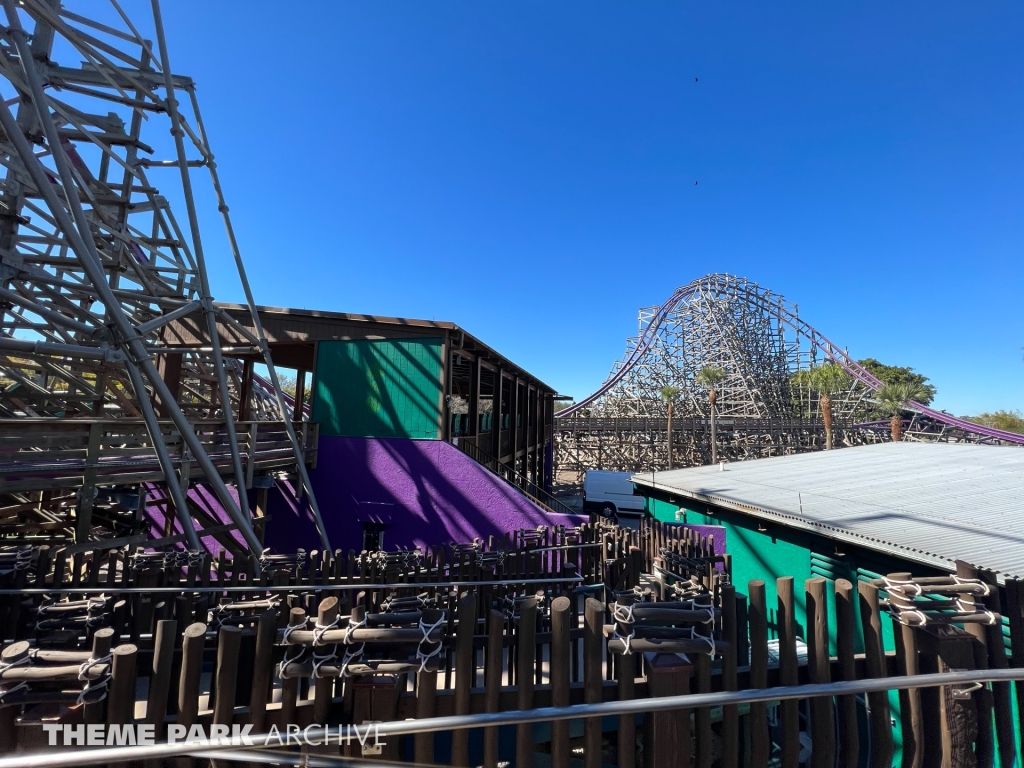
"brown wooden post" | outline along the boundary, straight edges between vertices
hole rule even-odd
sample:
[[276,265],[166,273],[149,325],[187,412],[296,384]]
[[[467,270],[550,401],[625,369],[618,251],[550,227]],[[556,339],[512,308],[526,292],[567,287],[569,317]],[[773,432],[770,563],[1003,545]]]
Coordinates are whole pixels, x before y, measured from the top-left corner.
[[[994,704],[997,740],[999,748],[1000,763],[1003,768],[1013,768],[1016,764],[1016,748],[1013,722],[1010,683],[994,681],[991,685]],[[1002,620],[994,624],[986,625],[989,667],[999,669],[1007,669],[1009,665],[1002,632]],[[982,570],[978,576],[990,587],[990,595],[985,598],[985,607],[997,615],[1003,614],[998,584],[995,573],[990,570]]]
[[146,723],[156,726],[156,739],[163,739],[170,684],[176,634],[177,621],[172,620],[162,620],[157,623],[149,691],[147,700]]
[[[713,756],[713,737],[710,707],[698,707],[695,712],[696,768],[711,768]],[[697,693],[711,693],[711,673],[712,659],[710,654],[698,653],[690,656],[695,670],[695,674]],[[698,597],[694,601],[695,605],[712,606],[712,597],[709,593]],[[711,635],[712,630],[710,624],[699,624],[696,629],[696,633],[700,635]]]
[[[779,676],[781,685],[794,686],[798,684],[798,668],[796,648],[796,627],[794,613],[794,578],[786,576],[777,579],[778,607],[777,620],[779,640]],[[799,702],[795,700],[786,700],[781,703],[782,735],[782,768],[797,768],[800,749],[799,732]]]
[[[517,640],[518,660],[517,686],[518,690],[517,705],[520,710],[531,710],[534,705],[534,686],[535,678],[537,602],[536,598],[529,598],[520,604],[520,615]],[[526,723],[517,725],[516,740],[516,768],[531,768],[534,749],[533,734],[533,724]]]
[[[921,691],[917,689],[901,689],[899,693],[903,746],[902,768],[921,768],[924,764],[924,725],[921,704]],[[894,638],[896,647],[897,674],[904,676],[911,676],[919,674],[919,665],[916,628],[894,622]],[[911,580],[910,572],[888,573],[887,578],[895,582]]]
[[[1006,613],[1009,623],[1011,642],[1011,666],[1015,668],[1024,667],[1024,599],[1024,582],[1015,578],[1009,578],[1004,581],[1007,600]],[[1024,734],[1024,706],[1020,706],[1024,701],[1024,681],[1016,681],[1015,686],[1018,704],[1018,718],[1017,727]]]
[[[636,753],[635,713],[628,713],[618,717],[618,768],[634,768]],[[618,685],[618,701],[632,701],[635,696],[635,655],[632,653],[615,656],[615,669]],[[633,593],[626,593],[617,597],[615,604],[625,610],[634,602]],[[632,631],[632,626],[617,625],[620,632],[626,634]]]
[[[485,712],[492,713],[498,711],[503,669],[503,651],[504,613],[493,609],[489,612],[487,653],[485,660]],[[487,727],[484,732],[484,768],[497,768],[498,760],[498,727]]]
[[[645,768],[688,768],[691,763],[692,747],[690,710],[685,708],[671,711],[659,711],[646,714],[644,720]],[[693,666],[678,654],[658,654],[646,654],[649,670],[648,686],[652,698],[685,695],[690,694],[690,679],[693,674]]]
[[241,629],[233,626],[222,626],[218,634],[216,678],[216,694],[212,722],[216,724],[231,725],[233,720],[238,668],[238,653],[241,641]]
[[202,671],[202,658],[207,626],[202,623],[193,623],[185,629],[182,650],[182,660],[178,692],[178,711],[176,720],[177,724],[189,727],[197,721],[198,717],[200,679]]
[[79,490],[79,496],[76,511],[76,528],[75,541],[80,544],[89,540],[96,487],[97,468],[100,460],[101,442],[105,423],[98,421],[90,424],[86,460],[86,465],[83,475],[82,485]]
[[253,668],[253,680],[250,701],[248,722],[253,725],[253,733],[263,733],[266,721],[266,712],[270,688],[273,676],[273,657],[279,614],[276,609],[268,609],[260,617],[257,629],[255,656]]
[[[993,764],[995,753],[995,745],[992,730],[993,698],[988,686],[984,684],[973,696],[977,710],[978,727],[977,742],[975,746],[975,756],[980,766],[989,766]],[[987,669],[989,665],[988,633],[985,626],[977,623],[964,624],[965,631],[976,639],[974,646],[975,669]],[[980,575],[977,568],[963,561],[956,561],[957,576],[966,579],[978,579]],[[973,595],[960,595],[960,602],[968,610],[973,610],[975,603]]]
[[[768,662],[767,612],[765,584],[762,580],[753,580],[748,583],[750,639],[750,688],[766,688],[768,684],[767,670]],[[768,729],[766,705],[763,701],[750,704],[749,725],[750,729],[751,753],[750,764],[751,768],[765,768],[770,757],[771,749],[770,735]]]
[[306,397],[306,370],[298,369],[296,376],[296,392],[294,400],[293,419],[294,422],[300,422],[304,420],[304,413],[303,413]]
[[[603,690],[602,645],[605,605],[596,599],[588,598],[585,603],[584,648],[584,703],[589,704],[599,703],[602,699]],[[602,763],[601,730],[601,717],[591,717],[584,720],[584,768],[600,768]]]
[[[327,676],[322,676],[315,679],[314,688],[314,702],[313,721],[317,723],[327,723],[334,693],[335,681],[333,677]],[[331,596],[321,601],[318,608],[317,624],[321,627],[331,626],[337,622],[338,616],[338,598]],[[314,648],[314,652],[324,655],[330,655],[337,652],[337,645]]]
[[[870,584],[859,581],[858,586],[860,610],[864,640],[866,673],[868,678],[878,678],[886,676],[886,667],[878,599],[878,589]],[[871,752],[869,764],[870,768],[890,768],[894,748],[887,692],[879,692],[867,694],[870,708],[870,720]]]
[[111,664],[111,676],[107,709],[107,724],[132,724],[134,720],[134,715],[137,651],[136,645],[126,644],[116,647],[113,651],[113,658]]
[[[417,673],[416,684],[416,719],[426,719],[436,716],[436,701],[438,672],[424,669]],[[434,732],[427,733],[417,733],[414,738],[414,758],[417,763],[426,764],[434,762]],[[423,613],[423,621],[426,626],[431,626],[443,617],[443,611],[435,609],[425,609]]]
[[241,384],[241,391],[239,395],[239,410],[238,421],[244,422],[251,420],[251,408],[253,385],[254,361],[250,359],[243,360],[243,372]]
[[[456,667],[455,682],[455,715],[469,714],[471,703],[471,690],[476,674],[474,652],[474,638],[477,615],[477,598],[475,592],[471,591],[463,596],[459,602],[455,660]],[[459,768],[467,768],[469,764],[468,739],[469,732],[465,728],[452,732],[452,763]],[[463,573],[458,575],[463,579]]]
[[[294,676],[282,679],[281,710],[282,723],[294,722],[299,688],[299,679]],[[289,619],[288,623],[290,627],[296,627],[305,628],[307,624],[307,616],[304,608],[294,607],[289,610]],[[346,683],[346,696],[351,686]]]
[[[840,579],[835,582],[837,654],[842,681],[856,680],[855,637],[853,585],[849,580]],[[857,704],[855,694],[838,697],[839,713],[839,751],[842,768],[857,768],[859,757],[859,732],[857,722]]]
[[[805,582],[808,659],[808,672],[811,683],[824,684],[831,682],[827,593],[827,583],[825,578],[810,578]],[[835,738],[833,710],[831,697],[819,697],[810,700],[812,739],[812,768],[833,768],[835,759]]]
[[[97,660],[107,656],[110,651],[115,634],[113,628],[102,628],[94,632],[91,659]],[[104,722],[105,700],[94,701],[83,706],[83,723],[88,724],[99,724]]]
[[[728,646],[722,656],[722,688],[726,691],[737,691],[737,656],[739,641],[735,587],[731,583],[722,585],[721,594],[723,617],[723,637]],[[736,705],[725,705],[722,711],[722,747],[721,768],[738,768],[740,739],[738,709]]]
[[[974,768],[978,763],[973,743],[977,737],[977,712],[970,685],[944,686],[938,689],[926,689],[922,692],[935,695],[921,696],[925,722],[938,724],[939,733],[937,739],[934,733],[925,742],[926,751],[925,766],[939,765],[943,768]],[[974,669],[974,638],[959,628],[948,626],[937,626],[920,631],[918,638],[921,651],[921,672],[926,673]],[[936,748],[936,744],[941,745],[941,758]]]
[[[568,597],[561,596],[552,601],[551,610],[552,639],[551,644],[551,673],[552,705],[558,707],[570,705],[570,630],[571,602]],[[569,721],[565,720],[552,721],[551,763],[553,768],[569,768]]]

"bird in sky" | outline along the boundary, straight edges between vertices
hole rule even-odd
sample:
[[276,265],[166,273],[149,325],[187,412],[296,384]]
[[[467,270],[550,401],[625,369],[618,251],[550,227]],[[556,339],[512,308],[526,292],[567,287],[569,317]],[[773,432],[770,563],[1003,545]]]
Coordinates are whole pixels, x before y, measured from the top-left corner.
[[694,80],[694,82],[698,82],[699,78],[695,77]]

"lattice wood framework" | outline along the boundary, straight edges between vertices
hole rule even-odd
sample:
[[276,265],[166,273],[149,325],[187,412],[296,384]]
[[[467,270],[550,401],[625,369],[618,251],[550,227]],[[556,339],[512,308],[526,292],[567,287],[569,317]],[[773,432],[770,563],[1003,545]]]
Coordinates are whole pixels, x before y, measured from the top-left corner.
[[[282,420],[293,443],[302,484],[311,493],[299,446],[255,309],[199,108],[194,81],[171,70],[159,3],[153,0],[148,12],[131,19],[115,0],[66,4],[56,0],[3,0],[4,26],[0,33],[0,273],[0,418],[143,419],[163,472],[189,549],[201,548],[174,461],[165,448],[167,433],[180,433],[190,465],[197,465],[253,552],[262,549],[249,519],[245,483],[234,480],[236,499],[221,477],[245,477],[234,420],[243,411],[249,418]],[[254,319],[256,334],[244,328],[214,305],[190,169],[208,170],[231,250]],[[210,330],[210,346],[179,348],[165,334],[168,323],[191,314],[203,317]],[[194,421],[222,420],[232,466],[218,469],[195,432]],[[231,354],[262,354],[270,370],[270,383],[243,387],[242,365]],[[247,339],[245,346],[224,349],[215,330],[219,320]]]
[[[627,341],[627,354],[613,366],[612,377],[628,364],[625,376],[609,391],[589,407],[591,415],[605,417],[666,417],[666,405],[658,393],[667,384],[682,389],[674,414],[680,416],[709,417],[707,389],[694,381],[705,366],[724,369],[727,378],[716,388],[718,416],[762,419],[805,418],[820,417],[817,395],[800,382],[797,372],[824,362],[825,356],[800,327],[785,322],[785,316],[798,317],[798,308],[780,296],[747,279],[724,275],[713,275],[691,284],[692,290],[665,314],[659,306],[640,310],[638,335]],[[850,418],[861,408],[870,388],[852,377],[849,391],[831,397],[837,419]],[[641,343],[647,346],[637,363],[630,365],[630,358]]]
[[[729,460],[763,457],[823,447],[824,439],[819,394],[808,386],[804,372],[825,362],[841,366],[848,375],[849,387],[831,395],[837,444],[849,445],[889,439],[888,421],[872,420],[872,394],[882,383],[800,317],[796,305],[752,281],[727,274],[710,274],[681,287],[661,306],[640,309],[638,335],[628,340],[625,356],[614,365],[607,380],[596,392],[556,415],[556,470],[563,482],[576,482],[587,469],[642,471],[668,468],[667,407],[659,392],[666,384],[681,390],[674,408],[673,466],[705,463],[711,458],[708,389],[697,382],[697,374],[705,367],[723,368],[726,377],[717,387],[718,455]],[[905,421],[905,439],[1022,444],[1024,437],[969,422],[915,403],[906,404],[912,418]]]

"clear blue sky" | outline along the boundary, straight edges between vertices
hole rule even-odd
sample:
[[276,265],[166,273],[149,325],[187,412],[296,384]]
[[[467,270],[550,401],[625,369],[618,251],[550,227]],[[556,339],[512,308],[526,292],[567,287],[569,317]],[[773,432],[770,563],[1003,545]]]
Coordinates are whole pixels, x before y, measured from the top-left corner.
[[[677,286],[716,270],[747,276],[797,302],[802,317],[853,354],[916,367],[938,386],[937,406],[959,414],[1024,406],[1024,323],[1021,318],[1024,175],[1024,6],[1018,3],[624,2],[306,2],[300,14],[278,2],[176,0],[164,3],[174,69],[194,77],[258,301],[265,304],[453,320],[565,393],[581,397],[599,385],[635,330],[637,308],[659,303]],[[204,193],[204,218],[217,298],[240,299],[215,211]]]

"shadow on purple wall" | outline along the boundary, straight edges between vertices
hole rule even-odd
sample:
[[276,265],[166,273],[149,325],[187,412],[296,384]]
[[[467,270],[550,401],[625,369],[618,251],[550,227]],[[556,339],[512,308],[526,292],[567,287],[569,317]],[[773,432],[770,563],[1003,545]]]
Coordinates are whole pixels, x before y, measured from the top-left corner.
[[[391,520],[384,538],[385,549],[455,541],[460,542],[541,525],[575,525],[585,521],[584,517],[549,513],[534,504],[450,444],[443,441],[320,436],[317,469],[311,472],[311,479],[333,548],[361,550],[364,518],[375,517]],[[272,519],[267,526],[266,545],[281,553],[299,548],[321,548],[306,502],[297,505],[291,487],[280,483],[271,492],[267,510]]]
[[[362,550],[363,519],[371,518],[389,520],[384,539],[385,549],[470,541],[523,528],[532,528],[542,525],[576,525],[587,520],[581,516],[553,514],[540,508],[447,442],[393,438],[361,438],[321,436],[319,440],[318,469],[311,471],[311,479],[333,548]],[[297,548],[320,549],[320,542],[306,498],[298,500],[292,482],[279,482],[269,491],[265,545],[276,552],[294,552]],[[166,491],[156,484],[149,484],[144,512],[155,537],[182,533],[176,518],[168,529],[168,503]],[[189,499],[213,521],[228,523],[230,519],[206,483],[193,483],[188,490]],[[202,537],[203,544],[215,554],[223,547],[214,537]],[[243,543],[240,533],[232,532],[222,534]],[[248,492],[250,506],[255,506],[256,490]]]

